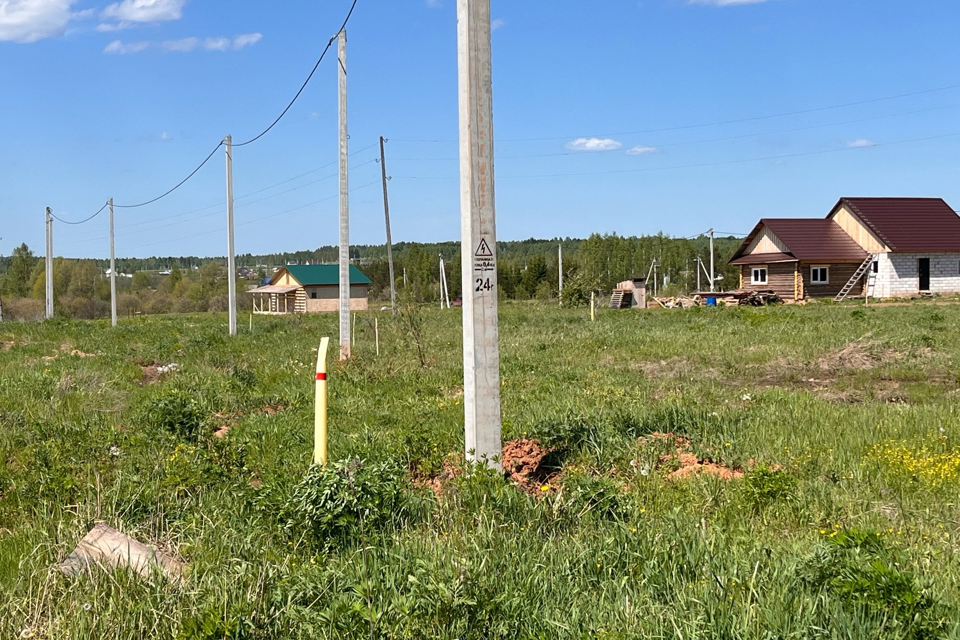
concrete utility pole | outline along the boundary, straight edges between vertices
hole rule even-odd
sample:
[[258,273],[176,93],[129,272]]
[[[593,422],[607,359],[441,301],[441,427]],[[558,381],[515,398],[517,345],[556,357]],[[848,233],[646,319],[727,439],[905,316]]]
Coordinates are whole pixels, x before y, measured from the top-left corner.
[[350,285],[349,225],[348,138],[347,105],[346,44],[346,30],[338,33],[338,75],[339,93],[340,183],[339,245],[339,315],[340,360],[351,358]]
[[226,135],[224,142],[226,158],[227,219],[228,243],[227,253],[229,324],[229,335],[233,336],[237,335],[236,284],[236,272],[234,238],[234,209],[233,186],[232,143],[232,136]]
[[114,200],[110,197],[109,204],[109,224],[110,246],[110,281],[111,303],[111,316],[112,326],[116,327],[118,323],[117,310],[116,281],[115,246],[114,223]]
[[494,159],[490,0],[457,0],[461,199],[464,378],[465,444],[467,458],[497,469],[501,468],[499,460],[502,452],[499,365]]
[[715,263],[714,240],[714,229],[709,229],[710,243],[710,291],[715,292]]
[[384,199],[384,207],[386,227],[386,245],[390,283],[391,299],[391,307],[393,315],[396,316],[396,288],[392,250],[392,243],[387,183],[388,179],[385,164],[385,154],[384,143],[387,141],[381,135],[380,140],[380,147],[383,191]]
[[558,247],[558,260],[559,282],[559,289],[558,294],[559,304],[562,308],[562,301],[563,283],[564,279],[563,274],[563,264],[562,243]]
[[51,207],[47,207],[45,212],[46,218],[46,246],[45,269],[45,315],[46,319],[52,319],[54,315],[53,270],[53,220]]
[[441,255],[440,262],[441,297],[441,311],[444,307],[444,301],[447,309],[452,308],[450,303],[449,290],[445,269],[445,263]]

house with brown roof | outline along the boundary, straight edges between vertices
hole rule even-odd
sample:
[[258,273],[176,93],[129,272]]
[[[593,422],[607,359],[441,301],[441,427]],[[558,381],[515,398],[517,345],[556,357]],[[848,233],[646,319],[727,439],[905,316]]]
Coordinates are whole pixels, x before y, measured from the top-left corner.
[[866,294],[872,297],[891,297],[916,295],[922,292],[939,293],[960,293],[960,216],[940,198],[842,198],[824,219],[762,219],[731,258],[730,263],[741,266],[741,288],[747,290],[772,290],[786,300]]

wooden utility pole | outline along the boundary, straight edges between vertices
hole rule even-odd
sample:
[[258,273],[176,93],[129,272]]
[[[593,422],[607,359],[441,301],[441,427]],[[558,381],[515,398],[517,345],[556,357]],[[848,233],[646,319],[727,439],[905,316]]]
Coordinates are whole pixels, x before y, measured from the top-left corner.
[[494,159],[490,0],[457,0],[461,199],[465,445],[467,458],[497,469],[501,468],[499,460],[502,452],[499,365]]
[[115,249],[114,220],[114,200],[110,197],[109,204],[109,224],[110,246],[110,282],[111,304],[111,318],[112,326],[116,327],[118,322],[117,311],[116,278]]
[[384,207],[386,227],[386,245],[390,283],[391,301],[392,314],[396,317],[396,288],[392,250],[392,243],[388,193],[387,183],[388,179],[385,164],[385,152],[384,143],[387,141],[381,135],[380,140],[380,161],[382,172],[382,178],[384,202]]
[[227,236],[228,244],[227,265],[228,277],[229,335],[233,336],[237,335],[236,284],[236,272],[234,238],[234,209],[233,186],[232,143],[232,136],[226,135],[224,142],[226,157],[227,219]]
[[338,68],[339,136],[340,160],[339,166],[340,184],[339,246],[339,320],[340,360],[351,358],[350,284],[349,227],[349,200],[348,163],[349,159],[348,146],[346,51],[346,31],[342,30],[338,35]]
[[53,220],[51,207],[47,207],[45,212],[46,218],[46,246],[45,269],[45,315],[46,319],[52,319],[54,315],[53,268]]
[[710,291],[715,292],[715,264],[714,241],[714,229],[709,229],[710,243]]

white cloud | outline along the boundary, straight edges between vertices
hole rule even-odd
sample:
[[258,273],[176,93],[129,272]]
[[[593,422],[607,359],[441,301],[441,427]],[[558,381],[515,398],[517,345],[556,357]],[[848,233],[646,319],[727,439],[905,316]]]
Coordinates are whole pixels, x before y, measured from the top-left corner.
[[630,149],[625,152],[629,155],[647,155],[655,153],[659,150],[656,147],[639,145]]
[[586,138],[579,138],[570,142],[566,145],[568,149],[579,151],[612,151],[622,148],[622,143],[612,139]]
[[233,47],[235,50],[239,50],[257,43],[263,38],[262,34],[258,32],[259,33],[244,34],[236,36],[233,40]]
[[186,52],[193,51],[199,43],[199,39],[195,37],[190,37],[182,39],[162,42],[161,46],[165,51],[172,52]]
[[177,20],[181,18],[185,0],[122,0],[124,1],[109,5],[102,13],[102,18],[115,20],[121,23],[150,23]]
[[867,139],[857,139],[859,140],[852,141],[847,144],[848,148],[864,148],[878,146],[878,143]]
[[491,21],[491,30],[494,31],[498,30],[506,24],[503,19],[495,19]]
[[172,135],[167,132],[163,132],[160,137],[160,139],[165,141],[170,140],[172,139]]
[[442,4],[441,0],[426,0],[426,6],[430,8],[442,8]]
[[147,49],[150,45],[150,43],[145,41],[128,43],[124,43],[120,40],[116,40],[107,45],[102,52],[108,54],[117,54],[122,55],[138,53]]
[[723,7],[724,6],[730,6],[752,4],[765,2],[768,0],[689,0],[689,4],[705,4]]
[[231,40],[224,37],[210,37],[205,40],[203,45],[205,49],[213,51],[225,51],[231,47]]
[[75,0],[0,0],[0,41],[10,41],[22,43],[30,43],[42,39],[62,36],[69,21],[76,16],[72,15],[70,9]]

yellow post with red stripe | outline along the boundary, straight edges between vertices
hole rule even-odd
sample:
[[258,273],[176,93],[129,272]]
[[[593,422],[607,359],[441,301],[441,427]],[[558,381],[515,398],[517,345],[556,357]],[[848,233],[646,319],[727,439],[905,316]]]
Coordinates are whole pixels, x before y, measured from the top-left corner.
[[323,337],[318,350],[318,357],[316,371],[315,422],[315,436],[314,463],[325,467],[327,460],[327,385],[326,356],[330,338]]

